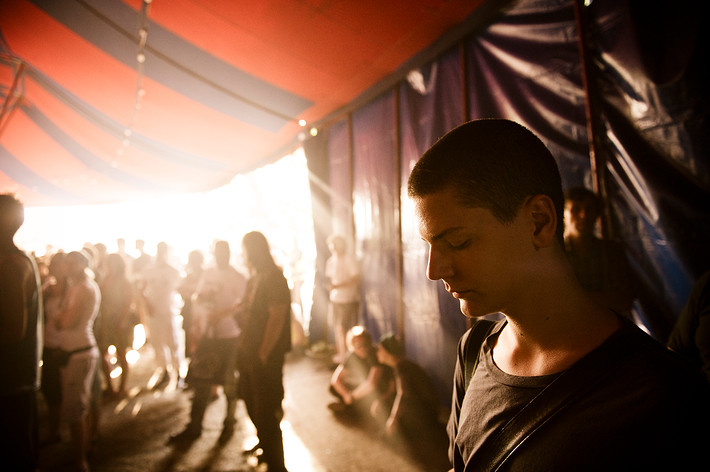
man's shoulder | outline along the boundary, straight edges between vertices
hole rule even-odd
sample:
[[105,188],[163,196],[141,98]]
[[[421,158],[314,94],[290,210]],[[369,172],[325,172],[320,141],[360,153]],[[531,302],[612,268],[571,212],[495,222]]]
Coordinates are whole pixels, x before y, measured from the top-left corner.
[[683,392],[702,390],[706,388],[706,384],[698,370],[687,362],[679,355],[671,351],[629,321],[614,336],[614,342],[625,344],[632,354],[619,359],[618,365],[609,367],[616,367],[616,373],[612,378],[617,382],[631,383],[636,388],[650,393],[660,399],[664,397],[682,397]]
[[14,277],[20,277],[24,278],[28,276],[34,276],[35,266],[30,258],[31,256],[19,249],[8,251],[0,253],[0,271],[8,274]]

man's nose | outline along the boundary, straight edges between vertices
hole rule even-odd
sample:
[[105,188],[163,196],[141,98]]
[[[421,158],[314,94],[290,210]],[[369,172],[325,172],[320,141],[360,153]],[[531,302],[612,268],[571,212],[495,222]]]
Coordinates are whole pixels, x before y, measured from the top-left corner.
[[438,280],[453,275],[453,267],[449,258],[440,252],[430,247],[427,269],[427,277],[431,280]]

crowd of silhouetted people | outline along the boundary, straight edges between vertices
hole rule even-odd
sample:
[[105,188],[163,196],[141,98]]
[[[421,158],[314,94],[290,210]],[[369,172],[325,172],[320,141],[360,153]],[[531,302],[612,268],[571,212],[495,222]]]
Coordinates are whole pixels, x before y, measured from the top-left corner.
[[[37,470],[40,448],[63,440],[62,433],[67,426],[75,470],[89,471],[88,455],[98,436],[102,403],[126,397],[131,365],[126,355],[133,348],[135,327],[142,324],[147,342],[152,348],[157,369],[145,389],[161,389],[172,383],[177,389],[188,388],[194,391],[189,423],[182,432],[171,437],[170,442],[192,441],[200,437],[205,407],[222,389],[228,405],[220,442],[229,439],[234,432],[236,401],[241,398],[256,429],[259,445],[253,451],[271,471],[285,470],[281,428],[283,389],[283,366],[286,352],[291,349],[291,291],[282,270],[274,260],[266,237],[258,231],[247,233],[240,242],[247,275],[240,273],[231,263],[231,250],[228,241],[216,241],[212,248],[213,264],[205,264],[206,257],[199,249],[191,252],[183,268],[166,242],[158,243],[155,255],[147,254],[143,240],[136,241],[136,255],[128,255],[124,239],[116,240],[117,251],[108,253],[105,243],[86,244],[74,251],[54,250],[39,257],[16,248],[13,236],[24,220],[24,207],[12,194],[0,195],[0,215],[3,240],[1,293],[3,338],[1,342],[4,385],[2,392],[3,421],[2,463],[13,471]],[[46,404],[46,415],[38,416],[38,400]],[[39,421],[46,421],[46,433],[39,437]]]

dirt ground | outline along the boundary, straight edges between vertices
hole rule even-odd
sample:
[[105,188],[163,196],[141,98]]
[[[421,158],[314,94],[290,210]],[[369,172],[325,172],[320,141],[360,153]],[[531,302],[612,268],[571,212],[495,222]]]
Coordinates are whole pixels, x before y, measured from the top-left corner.
[[[140,349],[141,358],[129,374],[129,396],[119,401],[104,401],[101,410],[99,435],[90,458],[91,471],[99,472],[266,472],[265,466],[256,464],[256,459],[242,453],[257,443],[254,429],[241,402],[237,414],[238,420],[236,434],[223,446],[217,440],[220,434],[226,401],[222,395],[208,406],[202,436],[193,443],[180,446],[168,443],[169,436],[180,431],[188,421],[191,394],[190,390],[176,389],[174,382],[159,391],[148,388],[154,380],[155,367],[150,345]],[[428,464],[415,460],[402,448],[385,442],[374,427],[348,418],[337,417],[326,406],[333,400],[328,391],[328,381],[333,367],[327,358],[304,355],[303,351],[289,354],[284,373],[285,392],[283,429],[286,464],[290,472],[368,472],[389,471],[433,472],[448,470],[445,447],[439,444],[424,452]],[[62,442],[42,447],[40,461],[42,472],[69,472],[69,433],[64,429]],[[40,401],[41,438],[46,432],[46,418]]]

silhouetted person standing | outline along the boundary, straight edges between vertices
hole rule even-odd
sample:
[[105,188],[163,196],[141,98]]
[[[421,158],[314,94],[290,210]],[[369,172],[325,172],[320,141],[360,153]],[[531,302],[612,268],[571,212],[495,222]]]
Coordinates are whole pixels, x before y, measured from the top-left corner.
[[583,187],[574,187],[566,190],[564,213],[565,231],[564,235],[566,253],[580,283],[594,300],[605,308],[609,308],[626,317],[630,317],[633,298],[627,260],[622,247],[615,241],[599,238],[596,233],[596,228],[601,212],[602,207],[598,196],[590,190]]
[[38,466],[38,425],[36,395],[39,388],[39,364],[43,344],[42,337],[43,330],[41,288],[38,270],[33,258],[18,248],[14,242],[14,235],[24,222],[24,206],[12,195],[3,193],[0,197],[0,432],[0,463],[4,470],[23,471],[35,471]]
[[353,327],[358,324],[359,312],[359,292],[360,270],[359,265],[354,256],[347,251],[347,244],[344,238],[338,235],[333,235],[328,238],[328,244],[331,254],[326,263],[326,275],[329,281],[329,314],[332,324],[336,347],[336,356],[334,360],[337,364],[343,362],[348,351],[346,343],[346,333]]
[[162,370],[162,375],[154,386],[161,389],[169,383],[171,374],[180,381],[180,368],[182,357],[178,333],[179,328],[177,322],[177,291],[181,278],[180,271],[169,260],[170,247],[164,242],[160,242],[157,246],[155,260],[144,269],[141,274],[145,285],[142,294],[146,309],[145,314],[145,321],[147,325],[148,340],[154,347],[156,362]]
[[235,312],[244,295],[247,279],[230,264],[231,251],[227,241],[221,240],[215,243],[213,252],[215,265],[205,270],[194,293],[195,309],[191,329],[197,340],[197,346],[191,361],[187,376],[187,382],[194,390],[189,424],[184,431],[173,437],[172,441],[193,440],[201,435],[204,415],[214,387],[221,385],[227,401],[227,407],[220,442],[224,443],[230,439],[234,432],[236,420],[235,416],[237,403],[236,352],[240,329],[235,318]]
[[283,376],[284,356],[291,346],[290,315],[291,300],[289,287],[281,269],[274,262],[265,236],[259,232],[250,232],[245,235],[242,242],[242,249],[245,262],[250,271],[245,298],[240,311],[239,318],[242,330],[237,357],[240,375],[240,391],[250,417],[256,428],[262,454],[259,459],[268,464],[269,472],[285,472],[282,432],[279,425],[283,415],[282,401],[284,397]]

